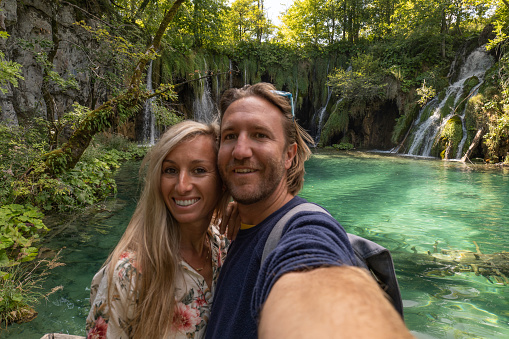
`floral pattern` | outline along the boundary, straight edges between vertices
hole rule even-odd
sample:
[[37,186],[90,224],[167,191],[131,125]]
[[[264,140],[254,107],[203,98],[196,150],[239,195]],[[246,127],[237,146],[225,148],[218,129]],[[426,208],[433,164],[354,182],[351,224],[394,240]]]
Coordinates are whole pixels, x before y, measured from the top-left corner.
[[[91,308],[86,322],[87,338],[91,339],[114,338],[130,338],[129,320],[134,317],[135,302],[130,296],[133,290],[134,283],[137,274],[141,274],[141,269],[137,265],[135,253],[131,252],[123,252],[116,265],[113,278],[113,290],[112,305],[108,305],[107,297],[108,293],[107,267],[103,267],[94,277],[92,281],[90,298]],[[213,280],[212,286],[208,286],[202,276],[183,260],[180,264],[184,274],[177,278],[176,288],[177,304],[173,319],[175,332],[173,338],[202,338],[205,333],[205,328],[209,319],[212,299],[220,269],[224,261],[229,243],[227,239],[219,234],[214,226],[209,229],[209,238],[211,239]]]

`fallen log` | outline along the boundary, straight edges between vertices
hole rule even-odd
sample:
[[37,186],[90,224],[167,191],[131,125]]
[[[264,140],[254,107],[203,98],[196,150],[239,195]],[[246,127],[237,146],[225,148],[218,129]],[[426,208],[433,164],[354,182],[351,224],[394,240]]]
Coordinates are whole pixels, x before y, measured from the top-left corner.
[[468,149],[465,153],[461,159],[461,162],[465,162],[469,158],[473,151],[478,145],[484,133],[484,127],[482,127],[478,129],[476,134],[471,144]]

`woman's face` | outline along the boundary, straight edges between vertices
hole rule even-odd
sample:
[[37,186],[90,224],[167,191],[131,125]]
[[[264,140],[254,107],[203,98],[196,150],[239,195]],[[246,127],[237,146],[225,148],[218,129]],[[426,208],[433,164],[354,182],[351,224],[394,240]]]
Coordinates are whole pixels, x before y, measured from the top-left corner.
[[216,165],[217,157],[214,147],[214,141],[211,136],[200,135],[187,141],[182,142],[170,152],[166,156],[162,163],[161,182],[161,192],[166,205],[173,216],[181,226],[185,224],[209,224],[213,210],[219,200],[222,187]]

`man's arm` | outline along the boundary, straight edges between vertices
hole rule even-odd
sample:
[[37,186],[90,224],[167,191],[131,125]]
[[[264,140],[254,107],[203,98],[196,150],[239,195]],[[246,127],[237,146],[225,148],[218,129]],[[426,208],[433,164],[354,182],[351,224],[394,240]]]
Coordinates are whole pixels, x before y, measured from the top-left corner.
[[413,338],[403,322],[401,317],[386,298],[383,292],[367,272],[359,268],[348,266],[331,267],[319,268],[303,272],[295,272],[284,274],[274,285],[262,309],[258,330],[259,338],[265,339],[270,338],[388,338],[392,339],[405,338]]

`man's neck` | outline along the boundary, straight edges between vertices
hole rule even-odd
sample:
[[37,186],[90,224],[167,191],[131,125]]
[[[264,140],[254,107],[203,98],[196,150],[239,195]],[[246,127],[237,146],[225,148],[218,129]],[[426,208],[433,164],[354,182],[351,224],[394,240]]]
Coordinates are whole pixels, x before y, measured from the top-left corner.
[[238,204],[238,209],[240,217],[242,223],[252,225],[257,225],[292,199],[295,196],[289,193],[286,187],[279,187],[273,194],[267,198],[258,202],[248,205]]

